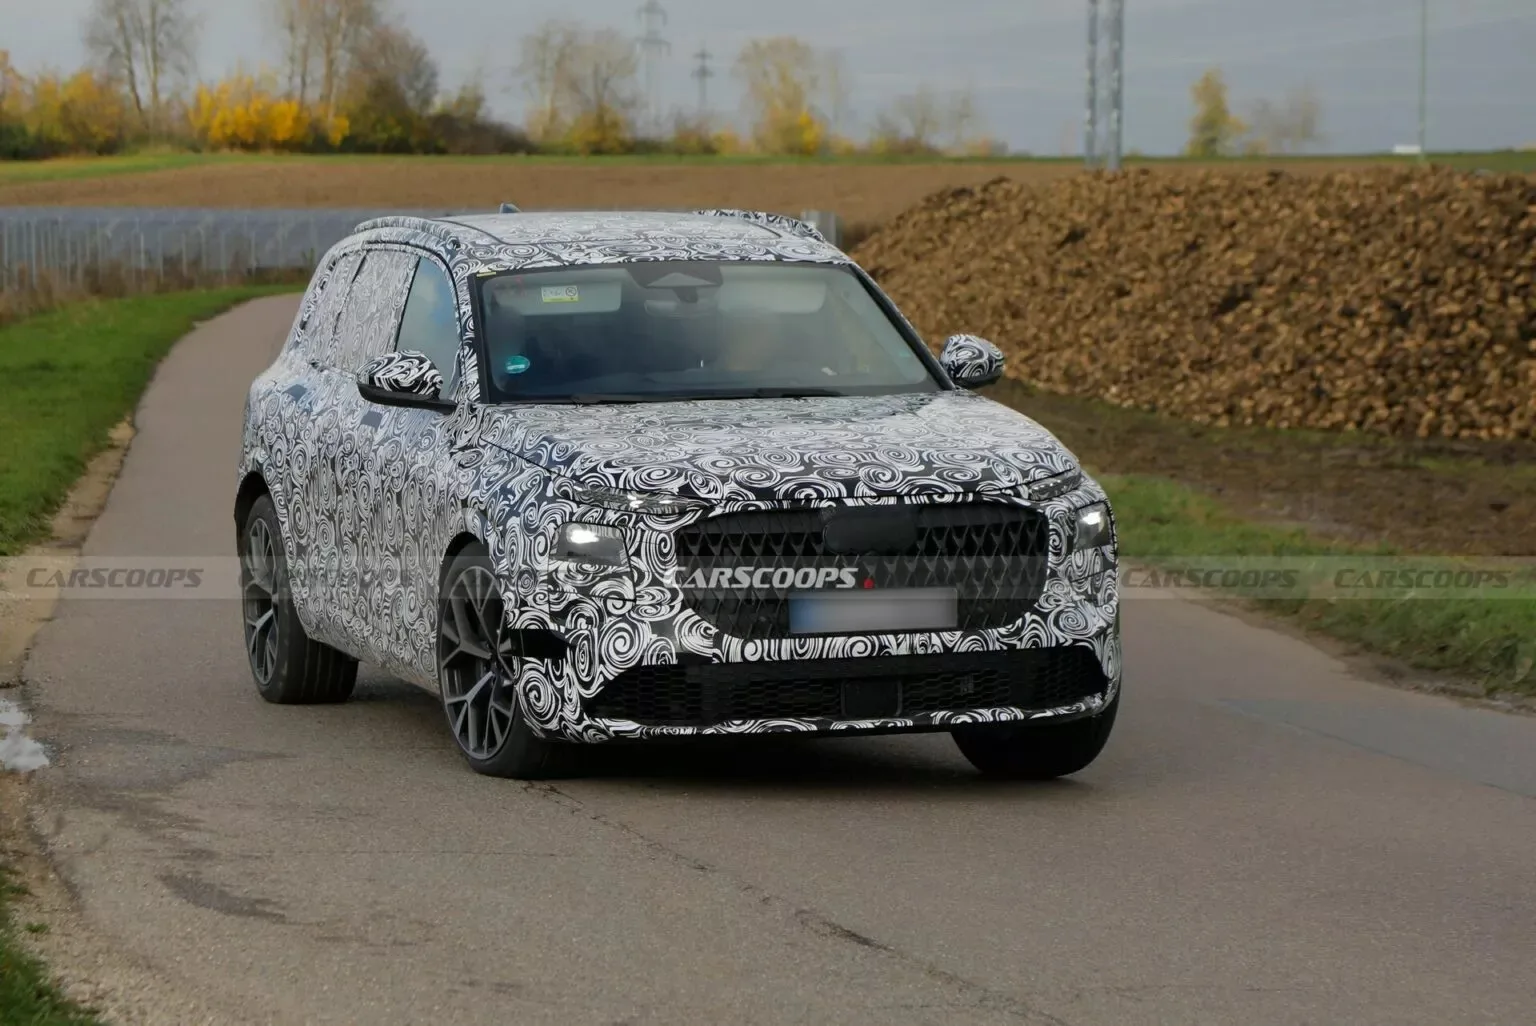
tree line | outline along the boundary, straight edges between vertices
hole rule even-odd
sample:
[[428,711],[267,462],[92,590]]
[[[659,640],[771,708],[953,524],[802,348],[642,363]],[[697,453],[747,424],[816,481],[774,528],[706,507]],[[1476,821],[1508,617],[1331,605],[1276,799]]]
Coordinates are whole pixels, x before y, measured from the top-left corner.
[[745,95],[741,119],[721,119],[703,110],[677,110],[664,119],[644,116],[636,42],[615,29],[573,20],[546,21],[521,38],[513,74],[527,98],[521,126],[493,117],[482,77],[449,92],[441,89],[439,66],[421,39],[391,13],[384,0],[265,0],[267,15],[280,43],[274,63],[205,82],[195,76],[200,14],[193,0],[93,0],[82,32],[89,62],[71,73],[45,71],[25,76],[0,49],[0,158],[40,158],[71,154],[108,154],[150,144],[197,150],[473,154],[518,153],[620,154],[627,153],[838,155],[857,153],[989,155],[1003,151],[982,129],[973,96],[923,86],[890,101],[861,139],[846,131],[847,77],[839,58],[793,36],[752,40],[736,55],[732,69]]

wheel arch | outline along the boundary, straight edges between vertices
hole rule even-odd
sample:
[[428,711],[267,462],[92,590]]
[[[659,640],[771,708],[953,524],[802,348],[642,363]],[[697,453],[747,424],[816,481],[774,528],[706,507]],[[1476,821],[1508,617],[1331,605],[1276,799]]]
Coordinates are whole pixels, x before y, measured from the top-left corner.
[[266,482],[261,468],[258,466],[247,473],[240,483],[234,507],[234,515],[238,544],[240,531],[243,527],[248,516],[258,499],[264,495],[270,495],[271,491]]

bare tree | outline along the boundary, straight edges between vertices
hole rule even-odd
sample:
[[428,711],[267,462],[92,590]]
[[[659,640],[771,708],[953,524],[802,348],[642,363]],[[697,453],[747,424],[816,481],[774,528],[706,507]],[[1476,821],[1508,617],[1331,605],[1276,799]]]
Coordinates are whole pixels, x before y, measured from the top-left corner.
[[123,84],[142,123],[154,134],[162,128],[165,106],[174,80],[193,71],[198,24],[195,16],[188,10],[186,0],[94,0],[85,23],[84,38],[89,53],[104,70]]
[[572,103],[578,148],[586,152],[618,152],[627,142],[640,99],[637,89],[638,55],[631,41],[617,30],[605,28],[583,33],[569,60],[567,91]]
[[530,100],[528,129],[533,138],[543,141],[556,138],[565,130],[572,115],[570,90],[574,58],[586,31],[580,23],[550,19],[522,38],[519,45],[520,59],[514,70]]
[[309,8],[311,23],[309,27],[315,56],[319,63],[320,83],[319,102],[327,118],[334,116],[351,62],[371,31],[383,22],[380,0],[310,0]]
[[1302,151],[1320,140],[1321,104],[1315,92],[1307,85],[1289,92],[1280,104],[1264,99],[1254,105],[1249,118],[1251,131],[1247,147],[1251,152],[1285,154]]
[[795,36],[750,40],[737,57],[736,72],[744,84],[746,105],[753,122],[757,144],[765,151],[779,153],[815,153],[822,146],[825,117],[817,111],[826,93],[829,79],[838,80],[841,74],[830,71],[826,54]]
[[288,95],[304,106],[308,103],[311,76],[316,62],[315,28],[318,20],[317,9],[319,0],[271,0],[271,14],[280,34],[282,42],[284,71]]
[[877,117],[872,143],[878,149],[887,152],[920,154],[935,153],[945,146],[959,153],[970,145],[979,120],[974,94],[970,89],[946,96],[925,83],[912,93],[897,97]]

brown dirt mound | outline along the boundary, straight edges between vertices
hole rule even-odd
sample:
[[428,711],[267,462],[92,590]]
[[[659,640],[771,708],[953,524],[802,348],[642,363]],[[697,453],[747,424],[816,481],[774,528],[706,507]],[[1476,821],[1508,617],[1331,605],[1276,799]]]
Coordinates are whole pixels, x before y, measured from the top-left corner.
[[990,337],[1010,355],[1010,374],[1052,392],[1089,396],[1208,423],[1358,430],[1424,437],[1507,439],[1536,437],[1536,184],[1523,176],[1372,168],[1319,175],[1125,174],[1079,176],[1035,187],[1003,179],[935,194],[865,242],[855,253],[932,341],[959,330]]

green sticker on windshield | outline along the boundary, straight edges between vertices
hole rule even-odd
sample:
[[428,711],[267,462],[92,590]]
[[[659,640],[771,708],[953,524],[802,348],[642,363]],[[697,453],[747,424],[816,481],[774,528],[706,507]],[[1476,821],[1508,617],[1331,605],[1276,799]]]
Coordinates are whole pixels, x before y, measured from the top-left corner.
[[578,287],[574,285],[566,286],[547,286],[542,288],[541,295],[543,303],[576,303],[580,300]]
[[526,356],[518,355],[508,357],[504,363],[504,370],[507,375],[517,375],[525,372],[531,367],[531,362]]

